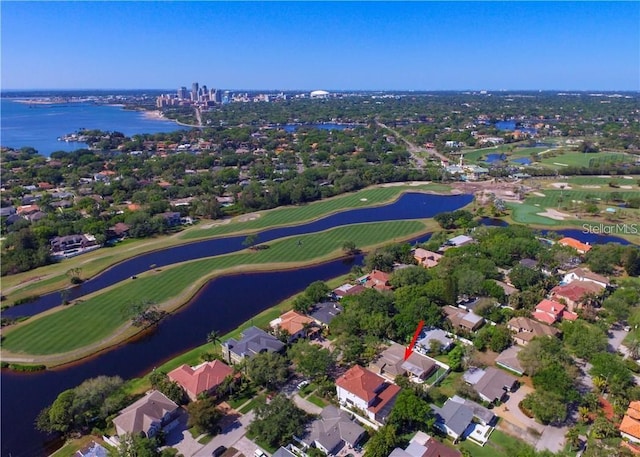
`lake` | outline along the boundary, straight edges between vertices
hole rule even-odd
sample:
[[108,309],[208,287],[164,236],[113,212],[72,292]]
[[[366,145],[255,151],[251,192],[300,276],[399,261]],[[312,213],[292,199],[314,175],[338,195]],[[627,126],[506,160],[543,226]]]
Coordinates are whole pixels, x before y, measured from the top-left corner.
[[72,151],[86,147],[85,143],[57,141],[58,138],[81,129],[97,129],[105,131],[118,131],[130,136],[135,134],[169,132],[185,129],[172,121],[150,118],[140,111],[123,110],[121,106],[99,105],[87,102],[46,104],[35,104],[21,103],[9,98],[1,98],[1,120],[0,131],[1,145],[17,149],[23,147],[33,147],[42,155],[47,156],[56,151]]
[[[457,195],[453,196],[433,195],[413,192],[404,194],[396,201],[387,205],[343,211],[311,222],[293,226],[268,229],[258,233],[258,242],[263,243],[290,236],[317,232],[340,226],[371,222],[430,218],[441,212],[451,211],[461,208],[472,201],[473,195]],[[68,299],[72,300],[149,270],[149,266],[163,267],[171,264],[229,253],[245,249],[242,244],[247,235],[231,236],[194,242],[141,255],[120,263],[80,285],[71,289]],[[43,296],[33,302],[6,309],[2,312],[4,317],[30,316],[61,304],[60,292],[54,292]]]

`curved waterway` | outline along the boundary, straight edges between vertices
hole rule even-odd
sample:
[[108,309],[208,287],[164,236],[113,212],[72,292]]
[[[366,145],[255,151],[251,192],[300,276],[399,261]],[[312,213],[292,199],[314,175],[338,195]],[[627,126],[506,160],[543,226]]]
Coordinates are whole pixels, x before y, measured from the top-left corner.
[[[395,202],[382,206],[349,210],[327,216],[317,220],[299,225],[264,230],[258,233],[258,243],[264,243],[285,237],[318,232],[341,226],[362,223],[430,218],[441,212],[451,211],[461,208],[472,201],[473,196],[467,195],[444,196],[419,193],[405,193]],[[161,267],[181,262],[236,252],[245,248],[242,244],[247,235],[239,235],[198,241],[144,254],[121,262],[79,286],[69,289],[69,300],[97,291],[116,283],[149,270],[150,265]],[[44,295],[33,302],[6,309],[2,314],[6,317],[31,316],[61,304],[62,299],[59,291]]]

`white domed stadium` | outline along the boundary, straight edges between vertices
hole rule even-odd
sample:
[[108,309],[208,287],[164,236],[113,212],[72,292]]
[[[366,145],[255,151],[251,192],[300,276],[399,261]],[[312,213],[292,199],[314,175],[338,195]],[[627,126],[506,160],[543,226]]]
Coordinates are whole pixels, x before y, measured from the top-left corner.
[[315,90],[310,93],[310,97],[313,98],[327,98],[329,94],[329,92],[322,90]]

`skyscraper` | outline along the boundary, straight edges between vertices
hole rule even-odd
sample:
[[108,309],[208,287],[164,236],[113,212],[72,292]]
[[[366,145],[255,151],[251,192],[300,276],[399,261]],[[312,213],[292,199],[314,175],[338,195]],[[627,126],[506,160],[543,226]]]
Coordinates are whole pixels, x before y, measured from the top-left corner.
[[184,86],[183,86],[179,88],[177,94],[179,99],[183,100],[188,98],[188,92],[186,87]]
[[197,101],[198,100],[199,90],[199,86],[198,82],[194,82],[192,85],[191,98],[193,101]]

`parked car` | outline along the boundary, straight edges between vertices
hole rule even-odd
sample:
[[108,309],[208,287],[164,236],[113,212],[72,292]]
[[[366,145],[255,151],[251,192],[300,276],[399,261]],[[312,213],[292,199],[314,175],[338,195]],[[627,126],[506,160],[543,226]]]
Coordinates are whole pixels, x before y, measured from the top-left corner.
[[297,386],[298,389],[301,389],[305,387],[311,383],[307,380],[303,380],[305,381],[301,381]]
[[212,457],[219,457],[226,452],[227,448],[224,446],[219,446],[219,447],[215,449],[212,453]]

